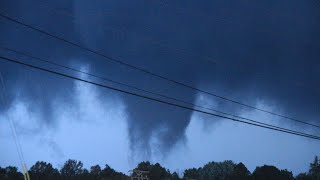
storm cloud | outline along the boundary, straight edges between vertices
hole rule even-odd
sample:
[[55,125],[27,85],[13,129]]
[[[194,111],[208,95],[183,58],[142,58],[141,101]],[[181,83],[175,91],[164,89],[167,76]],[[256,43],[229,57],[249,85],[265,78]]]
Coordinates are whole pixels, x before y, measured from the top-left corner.
[[[82,1],[27,2],[21,0],[1,1],[1,12],[25,22],[118,59],[192,86],[207,90],[254,106],[259,101],[275,106],[287,115],[306,121],[319,123],[320,87],[319,79],[320,75],[320,41],[319,6],[316,1],[263,1],[255,2],[231,0],[227,1],[207,1],[197,2],[163,1],[159,2],[149,1]],[[27,52],[35,56],[79,68],[82,63],[89,64],[91,72],[152,91],[191,102],[197,102],[198,93],[196,92],[117,64],[21,26],[1,18],[0,35],[1,45]],[[126,107],[129,140],[132,152],[146,158],[150,157],[153,151],[152,147],[155,137],[158,150],[165,156],[177,143],[186,141],[185,131],[190,122],[192,112],[162,105],[152,102],[125,95],[120,95]],[[55,119],[52,113],[54,107],[53,100],[58,98],[73,102],[72,86],[68,80],[47,76],[33,70],[30,72],[12,64],[1,62],[0,70],[4,75],[9,89],[11,104],[16,97],[26,99],[35,105],[39,110],[45,125],[55,127]],[[208,96],[203,96],[214,103],[217,109],[234,113],[251,110]],[[38,62],[1,49],[1,54],[34,63]],[[98,96],[106,96],[105,90],[101,90]],[[74,74],[62,69],[58,69],[64,72]]]

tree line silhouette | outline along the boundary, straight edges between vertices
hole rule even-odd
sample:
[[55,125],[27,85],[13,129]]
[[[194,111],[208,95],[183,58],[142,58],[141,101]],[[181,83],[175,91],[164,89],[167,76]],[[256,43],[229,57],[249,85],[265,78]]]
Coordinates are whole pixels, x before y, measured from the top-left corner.
[[[317,155],[309,167],[309,171],[305,173],[301,173],[294,177],[292,173],[286,169],[281,170],[274,166],[265,165],[257,168],[251,173],[243,163],[235,163],[229,160],[221,162],[210,162],[199,168],[192,168],[184,170],[184,171],[180,178],[177,172],[172,173],[167,169],[158,163],[152,164],[148,161],[139,163],[134,170],[147,171],[149,172],[145,175],[151,180],[186,180],[190,179],[203,180],[320,180],[320,162]],[[130,179],[130,175],[118,172],[107,165],[103,168],[98,165],[91,166],[89,170],[83,167],[83,162],[71,159],[66,161],[61,169],[59,170],[55,168],[49,163],[41,161],[36,162],[28,171],[31,179],[34,180],[126,180]],[[23,180],[23,174],[18,171],[17,167],[9,166],[4,168],[0,167],[0,180]]]

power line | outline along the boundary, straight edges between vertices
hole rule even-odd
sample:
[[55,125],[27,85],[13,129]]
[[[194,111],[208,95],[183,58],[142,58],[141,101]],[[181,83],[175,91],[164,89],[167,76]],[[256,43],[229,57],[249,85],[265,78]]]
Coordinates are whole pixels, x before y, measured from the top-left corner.
[[299,136],[313,139],[320,140],[320,137],[318,136],[313,135],[304,133],[297,133],[280,129],[275,128],[258,124],[237,119],[224,116],[213,113],[208,112],[196,109],[181,105],[169,102],[154,98],[128,91],[113,87],[98,83],[83,79],[69,75],[55,71],[44,68],[30,64],[26,63],[13,59],[0,56],[0,59],[6,61],[25,66],[35,69],[47,72],[53,74],[61,76],[66,78],[75,80],[83,82],[97,86],[115,91],[138,97],[152,101],[168,105],[179,108],[197,112],[225,119],[250,125],[268,129],[277,131],[285,133]]
[[[110,30],[114,32],[120,32],[126,35],[130,34],[139,36],[139,39],[144,41],[148,41],[149,44],[156,46],[165,48],[168,50],[176,52],[183,54],[187,56],[200,57],[198,60],[208,63],[213,64],[211,65],[216,65],[217,62],[214,59],[214,58],[208,55],[198,55],[192,52],[185,48],[181,48],[171,47],[166,44],[159,41],[156,41],[149,37],[142,37],[141,34],[137,33],[138,32],[127,31],[126,28],[119,25],[115,25],[115,27],[108,26],[103,28],[102,30]],[[62,15],[65,16],[70,17],[73,19],[70,21],[74,24],[80,24],[74,21],[75,17],[73,15],[67,14],[69,15]],[[48,9],[57,15],[59,12],[54,9]],[[184,63],[189,63],[191,62],[186,62],[179,59],[177,60]],[[150,26],[144,26],[149,29],[150,29]],[[71,12],[67,11],[65,12],[69,13]]]
[[[26,180],[30,180],[29,174],[27,168],[24,157],[21,144],[19,140],[19,138],[17,134],[16,126],[14,120],[8,115],[7,114],[7,119],[8,119],[11,130],[15,144],[16,146],[19,159],[23,173],[24,179]],[[6,90],[2,74],[0,71],[0,78],[2,89],[1,99],[3,103],[3,106],[5,109],[7,105],[8,107],[8,102],[6,98]]]
[[208,110],[226,115],[233,117],[264,125],[280,129],[297,133],[301,133],[300,132],[276,126],[258,121],[253,120],[248,118],[242,117],[232,114],[220,111],[200,105],[196,104],[186,101],[176,98],[171,97],[161,94],[146,90],[130,85],[104,77],[83,71],[54,62],[33,56],[24,52],[18,51],[7,47],[1,46],[0,47],[0,48],[31,58],[36,60],[60,67],[77,72],[83,74],[93,77],[101,79],[105,81],[111,82],[117,84],[127,87],[137,90],[147,93],[155,95],[161,97],[179,102],[190,105],[196,107]]
[[290,117],[276,113],[266,110],[250,105],[245,104],[241,102],[222,96],[216,94],[211,92],[206,91],[178,81],[169,78],[152,72],[146,69],[141,68],[137,66],[133,65],[112,57],[106,55],[93,49],[92,49],[85,47],[73,42],[60,37],[49,33],[45,31],[34,27],[17,20],[5,15],[2,13],[0,13],[0,16],[8,20],[16,23],[33,30],[46,35],[64,42],[71,45],[92,53],[105,58],[107,60],[112,61],[121,65],[129,67],[153,76],[167,81],[187,88],[200,92],[210,95],[223,100],[227,101],[253,109],[280,117],[293,121],[315,127],[320,128],[320,125],[318,125],[310,123]]

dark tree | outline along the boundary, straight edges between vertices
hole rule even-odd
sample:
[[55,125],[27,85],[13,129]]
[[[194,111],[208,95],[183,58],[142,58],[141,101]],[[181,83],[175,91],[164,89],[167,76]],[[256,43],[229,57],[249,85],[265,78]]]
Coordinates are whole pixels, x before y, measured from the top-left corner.
[[6,172],[5,168],[0,167],[0,179],[4,179],[6,174]]
[[252,175],[254,180],[293,180],[294,178],[292,174],[293,173],[286,170],[280,170],[277,168],[273,166],[264,165],[264,166],[256,168]]
[[94,165],[96,166],[92,166],[90,169],[90,173],[92,178],[96,180],[99,179],[101,179],[101,167],[99,165]]
[[71,160],[67,160],[64,165],[60,171],[62,178],[63,179],[68,180],[70,180],[77,179],[75,178],[83,173],[83,163],[81,161]]
[[229,180],[231,177],[235,167],[235,164],[231,161],[225,161],[223,162],[211,162],[205,165],[200,171],[200,179],[221,180]]
[[252,175],[254,180],[280,180],[281,176],[280,170],[273,166],[271,166],[265,165],[261,167],[257,167],[254,171]]
[[31,179],[36,180],[44,180],[42,179],[51,180],[56,180],[60,178],[60,175],[58,170],[52,167],[53,166],[49,163],[43,162],[44,161],[39,161],[35,163],[36,164],[32,166],[29,171],[30,177]]
[[163,167],[158,163],[154,164],[154,165],[152,164],[148,161],[144,162],[139,163],[136,169],[139,170],[144,171],[148,171],[150,172],[146,175],[151,179],[157,180],[170,179],[171,177],[171,173]]
[[[191,168],[184,171],[183,179],[212,180],[320,180],[320,163],[317,155],[314,160],[310,165],[309,172],[300,174],[294,178],[292,172],[285,169],[281,170],[273,166],[265,165],[261,167],[257,167],[251,175],[250,172],[243,163],[236,164],[232,161],[214,162],[210,162],[199,168]],[[111,180],[126,180],[130,179],[128,176],[111,168],[107,164],[103,170],[99,165],[92,166],[89,171],[83,167],[82,161],[68,160],[61,169],[60,172],[49,163],[38,161],[30,168],[29,173],[32,180]],[[157,163],[152,165],[149,161],[139,163],[137,167],[134,170],[146,171],[150,172],[147,175],[150,180],[180,180],[179,175],[175,172],[171,174],[169,170]],[[23,174],[15,167],[10,166],[5,168],[0,168],[0,180],[24,180]],[[133,170],[133,174],[137,172]]]
[[310,163],[309,175],[311,176],[313,180],[320,180],[320,162],[317,155],[316,157],[315,155],[315,158],[313,162],[314,163]]
[[312,180],[312,178],[309,174],[305,173],[299,173],[301,174],[297,175],[295,179],[298,180]]
[[150,171],[150,179],[159,180],[167,179],[170,178],[171,175],[170,172],[169,172],[158,163],[157,163],[153,165],[152,164]]
[[171,176],[171,180],[180,180],[179,176],[177,172],[173,172]]
[[87,169],[83,169],[83,172],[82,170],[81,174],[78,175],[76,179],[79,180],[94,180],[91,175]]
[[248,180],[252,177],[250,177],[250,172],[243,163],[240,162],[240,163],[235,166],[232,174],[230,179],[233,180]]
[[0,168],[0,174],[1,180],[3,179],[4,180],[23,180],[24,178],[22,173],[18,172],[17,167],[9,166],[5,168]]
[[186,179],[198,179],[200,178],[200,174],[199,170],[201,169],[192,168],[191,169],[187,169],[184,171],[184,175],[183,178]]
[[281,179],[288,180],[294,180],[294,178],[292,172],[287,170],[287,169],[283,170],[280,171],[281,175]]
[[116,171],[109,166],[107,164],[104,169],[101,172],[101,178],[104,180],[126,180],[127,178],[128,177],[124,174]]

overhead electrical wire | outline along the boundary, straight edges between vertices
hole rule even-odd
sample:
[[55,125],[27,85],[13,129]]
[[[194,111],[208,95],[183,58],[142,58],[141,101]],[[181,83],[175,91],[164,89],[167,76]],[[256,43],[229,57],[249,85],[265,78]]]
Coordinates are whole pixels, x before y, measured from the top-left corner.
[[293,121],[301,123],[307,125],[315,127],[320,128],[320,125],[313,124],[308,122],[287,116],[276,113],[263,109],[250,105],[222,96],[216,94],[205,90],[200,89],[184,83],[177,81],[161,75],[155,73],[143,68],[130,64],[119,59],[108,56],[100,52],[90,48],[84,47],[76,43],[52,34],[44,30],[42,30],[27,24],[3,14],[4,13],[0,13],[0,17],[2,17],[17,24],[18,24],[33,30],[59,40],[66,43],[84,50],[102,57],[109,61],[112,61],[121,65],[126,66],[144,73],[167,81],[187,88],[203,93],[207,94],[214,97],[240,105],[246,107],[277,116],[283,118]]
[[234,118],[232,118],[225,116],[197,109],[185,106],[155,98],[136,93],[121,89],[95,82],[76,77],[63,73],[45,68],[37,66],[27,63],[14,59],[5,57],[4,56],[0,56],[1,60],[13,63],[18,64],[46,72],[60,76],[70,79],[79,81],[87,83],[93,85],[101,87],[107,89],[120,92],[126,94],[138,97],[145,99],[163,104],[168,105],[175,107],[205,114],[229,120],[236,122],[242,123],[258,127],[272,130],[285,133],[294,135],[308,138],[318,140],[320,140],[320,137],[309,134],[303,133],[301,132],[297,133],[280,129],[263,125],[245,121]]
[[147,93],[161,97],[179,102],[190,105],[194,107],[196,107],[208,110],[222,114],[241,119],[260,124],[280,129],[297,133],[301,133],[300,132],[292,130],[269,124],[258,121],[228,113],[220,111],[200,105],[183,100],[177,98],[171,97],[161,94],[143,89],[140,88],[135,86],[129,85],[125,83],[113,80],[109,78],[104,77],[90,73],[81,70],[57,63],[52,61],[46,60],[42,58],[36,57],[27,53],[3,46],[0,45],[0,48],[4,49],[4,50],[13,52],[20,55],[36,60],[42,62],[56,66],[60,67],[79,73],[83,74],[100,79],[106,81],[117,84]]
[[[177,53],[183,54],[187,56],[200,57],[198,60],[203,62],[213,64],[211,65],[216,65],[217,62],[215,61],[213,57],[206,55],[198,55],[194,53],[193,53],[187,49],[183,48],[178,48],[169,46],[166,44],[160,41],[157,41],[149,37],[144,37],[139,34],[139,33],[131,31],[126,30],[126,28],[119,25],[115,25],[114,27],[108,26],[103,28],[102,30],[109,30],[113,32],[124,33],[120,36],[131,34],[131,36],[135,35],[139,37],[139,40],[145,41],[152,45],[153,46],[155,46],[165,48],[170,51],[179,52]],[[71,20],[73,24],[80,24],[75,21],[75,17],[71,15],[69,11],[63,11],[68,15],[62,15],[63,16],[72,18],[72,20]],[[61,15],[61,13],[55,9],[50,8],[52,9],[48,9],[56,15]],[[189,63],[191,62],[186,62],[179,59],[176,60],[185,63]],[[151,26],[144,26],[145,29],[150,29]]]
[[[9,115],[6,115],[6,117],[9,122],[9,124],[11,131],[16,147],[19,159],[23,173],[24,179],[26,180],[30,180],[30,178],[25,161],[23,153],[22,146],[20,142],[19,138],[17,134],[16,126],[14,120],[13,121]],[[2,88],[1,98],[4,109],[8,106],[8,102],[6,98],[6,90],[4,81],[1,71],[0,74],[0,81]]]

